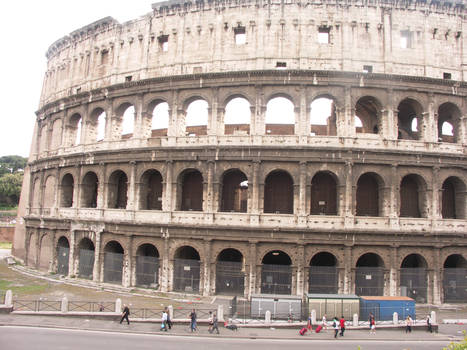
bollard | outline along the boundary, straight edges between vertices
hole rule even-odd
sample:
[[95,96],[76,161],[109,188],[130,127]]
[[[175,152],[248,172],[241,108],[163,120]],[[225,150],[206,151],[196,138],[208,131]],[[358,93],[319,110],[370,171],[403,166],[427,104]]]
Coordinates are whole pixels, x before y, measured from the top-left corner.
[[115,304],[115,312],[117,313],[121,313],[122,311],[122,302],[120,298],[117,298]]
[[266,324],[270,324],[271,322],[271,313],[268,309],[265,313],[265,322]]
[[4,303],[6,307],[11,307],[13,306],[12,299],[12,292],[11,290],[7,290],[5,296],[5,298]]
[[359,319],[358,314],[353,314],[353,325],[354,327],[358,327],[358,323]]
[[61,303],[61,312],[63,313],[67,313],[68,311],[68,300],[66,296],[62,298]]
[[219,322],[224,322],[224,314],[223,305],[218,305],[217,316]]
[[431,323],[433,324],[437,324],[436,317],[436,313],[437,312],[433,311],[431,313]]
[[173,318],[173,307],[174,306],[170,305],[168,307],[168,314],[170,319],[172,320]]
[[395,312],[393,314],[393,323],[394,325],[398,325],[398,314],[399,313]]
[[316,319],[316,310],[312,309],[314,310],[311,310],[311,320],[312,324],[317,324]]

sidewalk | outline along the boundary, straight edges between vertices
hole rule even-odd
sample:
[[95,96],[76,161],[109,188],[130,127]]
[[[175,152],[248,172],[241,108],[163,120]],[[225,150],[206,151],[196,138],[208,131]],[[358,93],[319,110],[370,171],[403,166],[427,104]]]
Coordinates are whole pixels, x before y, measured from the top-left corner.
[[[0,315],[0,327],[13,325],[18,326],[89,330],[111,332],[121,332],[143,334],[174,335],[183,336],[222,337],[266,339],[282,339],[311,340],[316,339],[323,340],[327,339],[334,340],[334,332],[330,328],[325,331],[318,334],[308,332],[305,336],[301,336],[297,333],[301,327],[297,322],[297,328],[276,328],[272,327],[266,328],[239,328],[238,331],[232,331],[220,326],[220,334],[209,334],[207,326],[200,326],[198,331],[193,333],[190,332],[187,324],[175,324],[171,331],[165,332],[160,331],[160,322],[132,322],[130,314],[130,326],[125,323],[119,324],[120,316],[115,316],[114,320],[106,320],[90,318],[53,316],[23,315],[8,314],[6,315]],[[446,345],[450,341],[460,339],[460,338],[444,334],[428,333],[423,330],[417,330],[407,335],[403,329],[397,329],[391,330],[385,329],[377,330],[375,335],[370,335],[368,329],[346,329],[344,339],[367,340],[388,340],[386,341],[406,339],[414,341],[437,340],[446,340]]]

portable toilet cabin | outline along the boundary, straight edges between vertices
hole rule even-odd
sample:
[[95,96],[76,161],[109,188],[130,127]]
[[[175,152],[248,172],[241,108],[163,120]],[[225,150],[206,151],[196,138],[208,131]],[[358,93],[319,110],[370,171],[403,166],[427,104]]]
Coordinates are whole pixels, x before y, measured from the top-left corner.
[[369,314],[372,313],[376,320],[393,320],[393,312],[397,312],[400,320],[405,319],[409,314],[414,320],[416,315],[415,310],[415,300],[409,297],[387,296],[360,296],[360,320],[366,320],[369,318]]
[[320,294],[311,293],[307,294],[308,304],[308,310],[310,315],[312,310],[316,310],[316,317],[319,321],[325,314],[328,321],[335,317],[339,318],[343,315],[346,320],[351,320],[354,314],[358,314],[359,308],[359,298],[357,295],[349,294]]

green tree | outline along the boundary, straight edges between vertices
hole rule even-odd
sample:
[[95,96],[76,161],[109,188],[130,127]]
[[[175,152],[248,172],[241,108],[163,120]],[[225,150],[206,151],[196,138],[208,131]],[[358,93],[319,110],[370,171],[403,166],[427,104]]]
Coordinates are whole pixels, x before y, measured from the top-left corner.
[[16,205],[19,203],[19,199],[21,191],[22,182],[23,176],[23,172],[18,172],[13,174],[8,173],[0,177],[0,200],[1,204],[8,205]]
[[27,158],[15,155],[8,155],[10,156],[6,156],[0,157],[0,176],[5,174],[8,173],[12,174],[18,172],[22,172],[26,166],[27,162]]

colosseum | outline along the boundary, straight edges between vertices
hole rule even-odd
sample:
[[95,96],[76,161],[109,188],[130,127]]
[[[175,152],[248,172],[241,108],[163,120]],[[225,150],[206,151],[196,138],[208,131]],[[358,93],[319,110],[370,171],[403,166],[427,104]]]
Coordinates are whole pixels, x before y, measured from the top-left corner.
[[259,294],[303,296],[307,293],[330,293],[384,296],[411,296],[421,303],[467,302],[467,47],[467,7],[462,1],[426,0],[172,0],[153,4],[146,15],[121,24],[109,16],[79,29],[51,44],[46,54],[48,61],[20,203],[20,219],[15,233],[14,254],[30,267],[63,275],[118,285],[206,295],[223,294],[247,298]]

